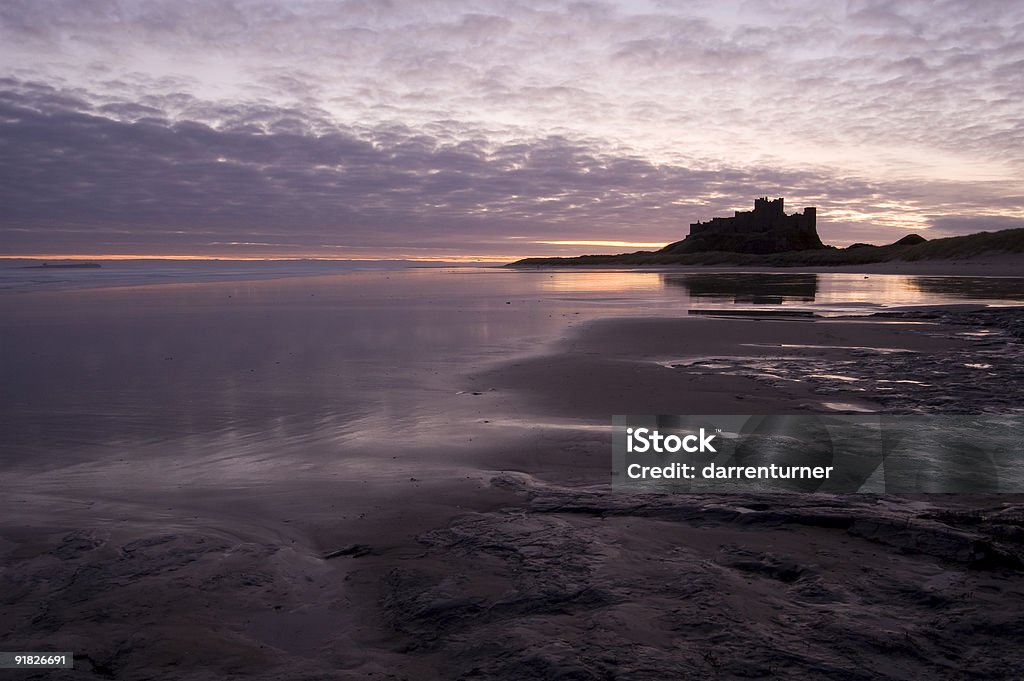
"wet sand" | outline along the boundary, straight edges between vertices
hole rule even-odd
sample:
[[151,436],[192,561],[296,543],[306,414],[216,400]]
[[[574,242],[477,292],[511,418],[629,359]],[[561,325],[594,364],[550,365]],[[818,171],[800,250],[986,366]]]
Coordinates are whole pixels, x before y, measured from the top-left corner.
[[1019,277],[1024,270],[1024,255],[1001,255],[984,258],[969,258],[961,260],[943,261],[917,261],[913,262],[899,261],[846,268],[838,271],[878,274],[899,274],[941,276],[976,276]]
[[[633,496],[608,493],[605,468],[587,465],[604,457],[584,437],[546,437],[543,460],[494,477],[491,486],[520,493],[521,502],[496,511],[463,515],[448,526],[419,536],[427,551],[415,564],[397,566],[386,578],[382,601],[386,623],[412,643],[413,655],[445,678],[785,678],[790,679],[1013,678],[1024,657],[1020,651],[1024,579],[1024,506],[1022,497],[823,495],[715,495]],[[887,406],[841,380],[827,387],[811,381],[766,379],[761,368],[726,375],[698,364],[724,358],[755,363],[852,362],[862,366],[866,358],[900,358],[882,375],[913,380],[933,371],[933,361],[991,351],[1002,328],[1013,329],[1020,313],[940,310],[900,320],[617,319],[594,322],[578,330],[548,354],[507,364],[472,377],[473,385],[521,396],[536,416],[584,419],[598,413],[794,413],[851,407],[883,410]],[[1020,413],[1020,406],[966,386],[992,385],[970,368],[946,365],[948,382],[957,381],[958,410],[994,409]],[[1004,387],[1019,385],[1021,352],[1008,333],[998,341],[1010,374]],[[921,392],[914,384],[902,384],[904,408]],[[558,460],[578,460],[579,468],[552,473]],[[863,378],[881,368],[859,366],[849,372]],[[979,317],[993,334],[974,335]],[[928,411],[929,396],[913,404]]]
[[[544,266],[538,269],[561,269],[566,268],[582,270],[631,269],[642,271],[689,271],[706,273],[745,272],[757,272],[783,274],[789,272],[819,273],[826,274],[832,273],[910,275],[952,277],[959,276],[998,277],[1020,277],[1024,271],[1024,254],[1010,253],[994,253],[954,259],[918,260],[912,261],[898,260],[857,265],[807,266],[803,265],[788,267],[722,265],[654,265],[649,266],[607,265]],[[534,269],[525,265],[524,270]]]
[[[610,494],[610,415],[618,413],[804,413],[829,409],[934,410],[936,394],[910,387],[884,397],[846,381],[805,375],[815,361],[842,367],[858,380],[919,379],[940,365],[961,408],[1010,410],[1022,368],[1013,312],[993,321],[966,307],[906,318],[813,319],[599,318],[576,324],[541,322],[515,346],[466,354],[459,365],[397,365],[393,380],[364,395],[369,411],[335,391],[335,381],[362,381],[372,374],[325,375],[332,353],[313,354],[345,331],[356,313],[368,348],[388,341],[366,313],[324,303],[269,343],[266,298],[245,287],[254,302],[222,328],[223,303],[209,306],[196,356],[188,353],[195,301],[175,314],[172,295],[154,309],[150,295],[118,301],[149,321],[111,334],[85,324],[107,342],[131,337],[133,352],[105,353],[92,344],[96,374],[76,373],[39,340],[38,390],[48,390],[46,363],[58,362],[52,376],[97,382],[117,364],[140,375],[134,390],[103,406],[124,426],[104,443],[86,441],[89,399],[104,400],[113,386],[60,401],[56,416],[29,418],[42,397],[11,401],[0,503],[0,637],[8,649],[75,650],[77,669],[26,678],[604,679],[608,678],[1009,679],[1024,665],[1024,503],[1020,497],[937,497],[694,495],[633,497]],[[483,321],[469,336],[477,348],[485,329],[521,327],[531,316],[501,317],[511,304],[497,295],[470,304]],[[430,312],[416,330],[420,349],[455,343]],[[987,352],[1000,363],[1003,388],[957,359]],[[155,387],[153,370],[186,359],[190,364]],[[281,293],[286,308],[311,291],[297,284]],[[59,336],[62,328],[41,311],[40,324]],[[9,350],[22,352],[18,333],[6,335]],[[559,329],[560,340],[540,343],[546,329]],[[39,461],[39,442],[48,443],[52,461]],[[156,409],[131,404],[149,396]],[[350,343],[346,367],[359,358]],[[31,381],[6,368],[22,387]]]
[[[1024,270],[1024,254],[999,253],[974,256],[965,258],[942,260],[895,261],[883,263],[876,263],[853,267],[848,266],[833,271],[886,274],[908,274],[942,276],[988,276],[1019,277]],[[825,267],[817,271],[829,271]]]

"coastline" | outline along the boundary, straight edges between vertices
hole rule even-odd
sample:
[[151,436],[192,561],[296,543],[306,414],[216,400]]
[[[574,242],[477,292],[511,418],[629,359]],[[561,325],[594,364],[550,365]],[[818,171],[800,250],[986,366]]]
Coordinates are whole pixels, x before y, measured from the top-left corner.
[[957,259],[915,260],[896,260],[858,265],[743,265],[723,264],[705,265],[659,264],[655,265],[618,263],[596,264],[511,264],[506,266],[525,271],[540,270],[628,270],[658,272],[697,271],[712,273],[745,272],[787,273],[812,273],[889,274],[935,276],[973,276],[1024,277],[1024,254],[999,254],[988,256]]

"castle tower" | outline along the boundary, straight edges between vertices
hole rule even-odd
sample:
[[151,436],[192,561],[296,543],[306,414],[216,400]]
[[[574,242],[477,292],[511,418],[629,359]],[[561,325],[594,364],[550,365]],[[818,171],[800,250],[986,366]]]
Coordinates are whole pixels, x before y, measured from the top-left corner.
[[816,235],[816,207],[805,207],[803,213],[803,225],[804,229],[815,234]]
[[767,197],[761,197],[754,200],[754,213],[761,215],[776,215],[780,216],[784,215],[784,198],[779,198],[771,200]]

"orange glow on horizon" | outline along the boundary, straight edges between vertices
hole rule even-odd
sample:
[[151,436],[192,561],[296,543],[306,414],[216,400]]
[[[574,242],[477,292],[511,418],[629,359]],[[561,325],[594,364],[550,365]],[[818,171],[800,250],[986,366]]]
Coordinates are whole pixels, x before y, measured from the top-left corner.
[[633,248],[661,248],[667,245],[667,242],[635,242],[608,240],[546,240],[544,241],[534,241],[535,244],[552,245],[577,246],[593,246],[610,247]]
[[[449,254],[429,255],[403,253],[389,254],[354,254],[346,256],[335,253],[327,255],[322,253],[250,255],[230,254],[187,254],[119,253],[92,254],[74,253],[48,253],[12,254],[0,255],[0,262],[8,260],[59,261],[118,261],[141,260],[172,261],[235,261],[256,262],[289,261],[395,261],[453,263],[474,263],[479,262],[508,263],[527,258],[575,257],[583,254],[578,251],[568,253],[563,250],[555,252],[533,252],[514,254]],[[598,246],[624,249],[661,248],[665,243],[587,240],[553,240],[529,242],[535,244],[569,247]]]
[[153,254],[20,254],[0,256],[0,260],[24,260],[55,261],[60,260],[93,261],[161,260],[176,261],[352,261],[392,261],[396,260],[416,262],[505,262],[532,256],[516,255],[442,255],[428,257],[407,255],[367,256],[347,257],[315,255],[248,256],[238,255]]
[[212,256],[176,254],[172,255],[144,254],[26,254],[22,255],[10,255],[0,256],[4,260],[24,259],[35,260],[87,260],[113,261],[124,260],[244,260],[249,261],[287,259],[301,259],[299,258],[272,258],[245,256]]

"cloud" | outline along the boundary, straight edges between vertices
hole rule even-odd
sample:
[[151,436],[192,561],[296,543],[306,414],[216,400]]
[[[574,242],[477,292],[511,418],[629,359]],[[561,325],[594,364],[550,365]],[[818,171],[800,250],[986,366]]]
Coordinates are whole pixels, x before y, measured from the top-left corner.
[[6,82],[9,88],[0,94],[0,138],[5,150],[0,196],[6,208],[1,225],[9,230],[16,247],[54,248],[53,239],[114,246],[132,233],[138,246],[167,249],[183,235],[194,235],[209,243],[293,243],[310,250],[325,246],[396,247],[404,244],[453,249],[497,243],[511,230],[539,241],[583,231],[592,237],[619,237],[643,230],[675,235],[695,209],[675,200],[722,192],[723,184],[765,182],[743,171],[722,172],[655,165],[640,157],[612,154],[597,141],[551,136],[494,144],[472,130],[453,131],[457,123],[442,126],[443,134],[432,135],[401,125],[379,126],[369,131],[338,127],[324,133],[317,121],[305,121],[294,110],[242,105],[216,113],[224,122],[221,127],[171,117],[149,105],[107,104],[96,106],[43,85]]
[[1024,5],[947,0],[936,2],[670,2],[535,0],[346,0],[177,2],[170,0],[12,0],[0,6],[0,59],[8,66],[0,131],[5,141],[2,227],[17,229],[18,248],[39,247],[48,232],[71,246],[77,234],[109,230],[102,243],[117,245],[134,229],[145,245],[202,233],[206,241],[374,246],[409,242],[452,249],[473,242],[489,248],[513,231],[537,241],[672,241],[691,221],[744,208],[756,194],[785,195],[798,205],[816,205],[837,239],[884,241],[892,231],[935,227],[931,215],[1024,215],[1024,128],[1018,103],[1024,99]]

